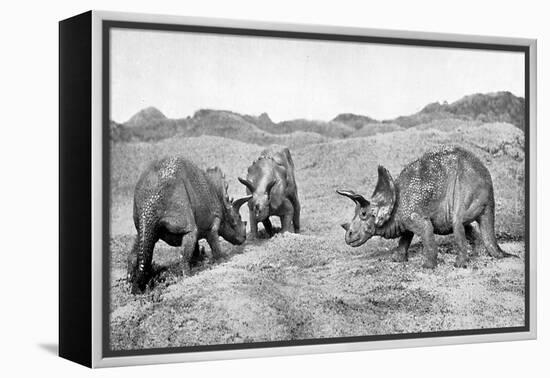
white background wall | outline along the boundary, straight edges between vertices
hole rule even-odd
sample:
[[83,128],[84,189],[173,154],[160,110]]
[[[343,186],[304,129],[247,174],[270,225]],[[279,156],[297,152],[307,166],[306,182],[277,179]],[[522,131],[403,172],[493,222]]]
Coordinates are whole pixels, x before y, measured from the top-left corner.
[[[541,214],[548,211],[543,188],[548,188],[549,138],[547,125],[549,96],[548,51],[545,46],[550,40],[550,30],[545,2],[524,0],[519,2],[464,0],[451,2],[418,0],[410,1],[334,1],[329,3],[283,0],[268,2],[239,0],[149,1],[133,0],[116,1],[38,1],[4,2],[2,7],[0,88],[2,117],[0,147],[1,226],[2,234],[0,289],[0,374],[5,377],[18,376],[50,375],[71,377],[95,375],[105,377],[125,375],[139,376],[188,377],[275,377],[301,375],[327,377],[356,375],[383,376],[463,377],[468,376],[527,377],[548,376],[549,370],[548,275],[544,248],[549,244],[542,239],[545,227]],[[539,38],[538,78],[539,192],[538,244],[539,278],[539,341],[534,341],[334,354],[111,369],[93,372],[54,356],[57,340],[57,243],[58,205],[57,201],[58,101],[58,21],[89,9],[98,9],[303,23],[439,32],[510,36]]]

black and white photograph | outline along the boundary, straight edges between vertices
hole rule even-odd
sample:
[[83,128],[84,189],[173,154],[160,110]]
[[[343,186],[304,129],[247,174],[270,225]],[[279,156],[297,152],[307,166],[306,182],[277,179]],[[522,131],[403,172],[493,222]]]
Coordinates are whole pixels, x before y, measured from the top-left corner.
[[545,234],[550,202],[545,197],[550,161],[550,75],[544,74],[550,60],[550,26],[544,2],[401,0],[378,1],[116,0],[38,2],[6,2],[3,30],[2,216],[2,376],[104,377],[275,378],[287,377],[528,378],[548,375],[550,281]]
[[113,356],[152,351],[184,351],[200,348],[271,346],[478,334],[526,330],[528,322],[528,173],[526,51],[510,46],[431,44],[404,40],[272,35],[223,30],[181,30],[115,25],[108,28],[108,124],[103,126],[108,138],[108,219],[107,280],[105,353]]

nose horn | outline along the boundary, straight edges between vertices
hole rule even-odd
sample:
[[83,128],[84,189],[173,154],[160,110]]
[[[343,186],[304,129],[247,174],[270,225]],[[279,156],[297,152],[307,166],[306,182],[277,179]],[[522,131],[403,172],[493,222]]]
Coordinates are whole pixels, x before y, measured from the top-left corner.
[[341,227],[346,231],[348,231],[350,227],[350,224],[348,223],[345,223],[341,224]]

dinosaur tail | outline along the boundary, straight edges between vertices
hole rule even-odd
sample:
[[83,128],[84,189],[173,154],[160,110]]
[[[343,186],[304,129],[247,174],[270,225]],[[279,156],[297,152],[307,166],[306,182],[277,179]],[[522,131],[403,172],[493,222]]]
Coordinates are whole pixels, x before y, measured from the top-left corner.
[[519,257],[516,255],[504,252],[498,244],[496,239],[494,227],[494,206],[488,206],[480,217],[479,222],[482,239],[486,249],[490,256],[497,258],[510,257]]

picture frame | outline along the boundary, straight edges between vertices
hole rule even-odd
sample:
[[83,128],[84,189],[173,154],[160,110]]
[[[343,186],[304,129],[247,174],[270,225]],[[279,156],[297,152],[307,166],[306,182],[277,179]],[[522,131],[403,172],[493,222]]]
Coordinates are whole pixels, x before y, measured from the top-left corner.
[[[536,40],[529,39],[445,34],[313,25],[278,24],[260,22],[97,11],[90,11],[60,22],[59,81],[60,149],[59,356],[89,367],[102,367],[317,353],[532,339],[536,338],[536,216],[537,212],[536,127]],[[263,39],[282,43],[309,42],[378,46],[433,49],[444,48],[450,51],[501,52],[517,54],[521,57],[523,72],[523,125],[520,157],[511,158],[520,170],[518,192],[521,199],[518,212],[523,220],[520,235],[506,228],[501,235],[512,234],[509,240],[520,240],[524,251],[520,260],[522,281],[516,284],[520,291],[522,324],[513,326],[488,326],[432,331],[428,330],[376,334],[333,335],[343,333],[338,328],[327,337],[310,338],[306,335],[280,339],[231,337],[227,343],[206,341],[184,346],[157,346],[144,336],[135,343],[141,347],[113,347],[113,301],[113,219],[123,218],[132,233],[131,208],[126,201],[119,215],[114,207],[119,199],[113,189],[113,160],[126,158],[113,148],[113,110],[122,96],[114,96],[113,82],[123,70],[114,60],[114,50],[130,39],[120,38],[113,49],[113,36],[115,31],[158,32],[162,35],[219,36],[238,39],[255,38],[258,47]],[[155,291],[151,286],[141,300],[150,303],[163,301],[164,292]],[[125,300],[139,302],[122,283],[118,284]],[[150,141],[129,136],[120,143],[146,144]],[[439,273],[426,273],[415,265],[409,265],[410,270],[431,277]],[[120,87],[140,76],[138,71],[121,81]],[[345,251],[344,234],[340,229],[339,251]],[[128,328],[141,324],[119,326],[126,332],[118,338],[130,337]],[[321,62],[313,60],[308,67],[322,71]],[[139,54],[141,66],[146,73],[148,61]],[[182,287],[184,278],[176,276],[174,287]],[[480,125],[492,121],[477,117],[472,122]],[[122,252],[116,259],[117,267],[124,266]],[[328,143],[339,138],[324,137],[318,143]],[[121,168],[137,174],[135,166]],[[133,190],[137,179],[125,184]],[[131,61],[131,48],[123,62]],[[204,271],[213,271],[218,267],[208,265]],[[379,122],[382,127],[392,127],[389,122]],[[124,200],[131,200],[133,195],[129,191]],[[294,158],[299,169],[305,165]],[[313,207],[302,207],[302,214]],[[338,198],[331,186],[330,195]],[[131,249],[126,243],[120,250]],[[505,152],[491,151],[494,156]],[[377,266],[374,259],[369,266]],[[312,226],[302,225],[308,231]],[[135,160],[146,159],[140,155]],[[297,178],[298,188],[303,188]],[[231,263],[231,257],[223,263]]]

